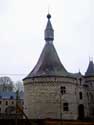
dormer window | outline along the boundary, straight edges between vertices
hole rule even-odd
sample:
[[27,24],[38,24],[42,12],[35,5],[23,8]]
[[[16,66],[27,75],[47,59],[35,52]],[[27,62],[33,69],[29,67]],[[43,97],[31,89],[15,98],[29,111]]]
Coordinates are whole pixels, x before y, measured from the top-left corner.
[[13,96],[10,96],[10,99],[13,99]]

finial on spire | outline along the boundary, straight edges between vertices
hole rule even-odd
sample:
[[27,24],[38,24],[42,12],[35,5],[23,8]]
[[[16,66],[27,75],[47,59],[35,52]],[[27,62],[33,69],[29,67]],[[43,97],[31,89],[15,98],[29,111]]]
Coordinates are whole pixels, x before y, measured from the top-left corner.
[[47,17],[49,20],[51,17],[51,16],[48,12]]
[[50,21],[51,16],[48,12],[47,16],[48,20],[47,25],[45,31],[45,38],[46,42],[50,41],[50,42],[54,40],[54,31],[52,27],[52,25]]

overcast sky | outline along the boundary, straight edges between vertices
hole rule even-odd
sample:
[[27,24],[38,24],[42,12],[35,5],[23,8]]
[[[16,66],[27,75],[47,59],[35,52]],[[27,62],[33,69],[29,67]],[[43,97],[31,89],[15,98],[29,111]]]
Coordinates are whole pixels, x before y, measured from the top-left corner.
[[[54,33],[55,37],[54,44],[61,61],[65,67],[69,72],[78,72],[79,70],[84,74],[86,71],[89,61],[89,56],[94,58],[94,10],[93,8],[94,4],[94,0],[0,0],[0,72],[1,76],[5,76],[5,75],[9,76],[14,80],[20,80],[24,78],[32,69],[35,65],[39,57],[45,43],[44,38],[44,30],[46,26],[47,20],[46,16],[48,12],[48,7],[49,5],[49,10],[52,16],[51,21],[54,29]],[[12,75],[7,75],[10,74],[14,74],[14,76]],[[20,74],[26,74],[24,75],[18,75]]]

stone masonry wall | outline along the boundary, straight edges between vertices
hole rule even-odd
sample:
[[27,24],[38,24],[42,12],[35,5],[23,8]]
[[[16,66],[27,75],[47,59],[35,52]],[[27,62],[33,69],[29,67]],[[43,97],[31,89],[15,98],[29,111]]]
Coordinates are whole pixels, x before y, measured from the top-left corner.
[[[69,78],[55,78],[55,80],[52,78],[48,79],[46,78],[37,80],[39,79],[37,79],[32,81],[33,82],[28,81],[24,82],[25,90],[25,98],[24,96],[25,102],[25,111],[29,118],[36,119],[36,118],[40,119],[45,118],[53,118],[60,119],[62,116],[62,119],[77,119],[78,115],[78,113],[77,106],[78,106],[76,94],[76,80]],[[66,93],[63,95],[61,95],[60,90],[61,85],[66,87]],[[69,105],[69,111],[64,111],[63,108],[63,103],[68,103]]]

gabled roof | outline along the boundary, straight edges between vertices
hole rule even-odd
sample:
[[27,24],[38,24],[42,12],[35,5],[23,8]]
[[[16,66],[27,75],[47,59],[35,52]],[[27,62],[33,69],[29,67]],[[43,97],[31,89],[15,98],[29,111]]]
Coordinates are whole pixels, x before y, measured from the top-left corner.
[[94,66],[93,61],[90,61],[86,72],[85,75],[86,76],[94,76]]

